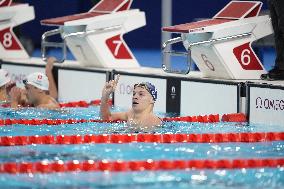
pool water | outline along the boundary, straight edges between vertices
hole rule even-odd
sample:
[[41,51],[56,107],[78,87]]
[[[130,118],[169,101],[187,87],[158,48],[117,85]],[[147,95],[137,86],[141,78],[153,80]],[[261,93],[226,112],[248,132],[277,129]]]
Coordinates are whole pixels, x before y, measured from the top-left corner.
[[[32,174],[14,174],[0,173],[0,184],[1,188],[81,188],[192,188],[253,188],[284,188],[284,167],[269,168],[228,169],[202,169],[196,170],[192,169],[182,170],[160,171],[146,171],[106,172],[95,171],[91,172],[77,172],[55,173],[42,174],[38,173]],[[106,160],[113,161],[120,160],[124,161],[153,159],[151,160],[208,160],[252,158],[256,159],[267,158],[284,158],[284,141],[273,141],[269,142],[254,142],[246,143],[238,142],[216,143],[140,143],[105,144],[50,145],[0,146],[0,163],[13,162],[63,161],[80,160],[78,161],[91,160],[97,161]],[[52,125],[38,125],[34,126],[19,124],[0,127],[0,136],[8,136],[57,135],[73,135],[127,133],[133,132],[125,123],[101,123],[87,122],[87,123]],[[161,127],[152,132],[159,133],[225,133],[258,132],[284,132],[284,126],[278,125],[262,125],[242,123],[227,123],[223,122],[211,123],[167,122]],[[4,108],[0,109],[0,119],[99,119],[99,107],[94,106],[87,108],[68,108],[58,111],[39,110],[31,108],[18,110],[6,109]],[[160,117],[169,116],[162,113],[157,113]],[[120,109],[114,109],[114,111],[120,111]]]

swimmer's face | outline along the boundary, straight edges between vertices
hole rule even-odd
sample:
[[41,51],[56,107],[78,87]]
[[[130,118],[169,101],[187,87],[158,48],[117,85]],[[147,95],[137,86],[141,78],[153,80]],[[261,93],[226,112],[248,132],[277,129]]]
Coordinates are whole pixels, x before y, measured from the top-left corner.
[[28,84],[25,85],[26,93],[27,97],[29,101],[33,103],[37,98],[37,94],[38,94],[40,89],[38,89],[32,85]]
[[134,88],[133,93],[132,102],[132,106],[133,110],[138,111],[142,111],[150,107],[151,106],[153,106],[154,102],[153,98],[149,92],[147,91],[145,87],[141,86],[138,86]]

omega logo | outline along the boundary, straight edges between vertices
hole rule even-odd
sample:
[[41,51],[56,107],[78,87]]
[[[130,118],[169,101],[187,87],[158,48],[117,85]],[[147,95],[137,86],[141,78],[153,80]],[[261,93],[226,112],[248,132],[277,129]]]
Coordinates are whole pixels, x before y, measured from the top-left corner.
[[261,109],[274,110],[278,111],[279,110],[284,110],[284,100],[276,99],[271,99],[265,98],[267,99],[262,99],[261,97],[257,97],[255,102],[256,108],[257,109]]

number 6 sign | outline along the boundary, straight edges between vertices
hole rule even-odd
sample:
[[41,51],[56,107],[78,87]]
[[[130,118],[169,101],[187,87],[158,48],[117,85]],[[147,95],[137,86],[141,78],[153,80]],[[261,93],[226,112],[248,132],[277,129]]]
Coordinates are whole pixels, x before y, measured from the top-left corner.
[[246,43],[233,49],[233,52],[239,63],[244,70],[263,70],[263,69],[259,60],[256,56],[250,45],[250,43]]
[[205,64],[211,71],[215,71],[215,69],[212,63],[210,62],[205,54],[201,54],[201,58],[202,58]]

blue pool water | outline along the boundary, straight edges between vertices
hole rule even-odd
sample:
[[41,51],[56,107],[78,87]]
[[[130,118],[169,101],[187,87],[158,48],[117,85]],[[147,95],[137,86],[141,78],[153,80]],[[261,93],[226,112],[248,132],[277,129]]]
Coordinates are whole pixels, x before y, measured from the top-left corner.
[[15,176],[13,175],[2,175],[0,179],[1,185],[3,188],[7,188],[11,186],[22,188],[99,188],[122,189],[128,188],[141,189],[155,189],[164,188],[168,189],[177,188],[222,189],[234,188],[238,189],[240,188],[244,189],[259,188],[283,188],[283,170],[280,171],[276,169],[250,169],[248,170],[210,170],[198,171],[194,170],[188,171],[159,171],[153,172],[147,171],[143,172],[103,173],[96,172],[86,173],[71,173],[45,174],[27,175],[23,174]]
[[[118,188],[202,188],[206,189],[219,188],[284,188],[284,167],[277,168],[241,169],[228,170],[224,169],[212,170],[208,169],[200,170],[189,170],[126,172],[77,172],[42,174],[12,174],[0,173],[0,188]],[[208,159],[212,160],[225,159],[250,158],[284,158],[284,141],[274,141],[272,142],[244,143],[176,143],[171,144],[147,143],[105,144],[52,145],[3,146],[0,147],[0,163],[11,162],[20,162],[55,161],[60,160],[64,161],[73,160],[108,160],[112,161],[119,160],[145,160],[149,159],[158,160],[166,159],[171,160],[180,159],[184,160],[201,159]],[[26,136],[37,135],[60,135],[93,134],[132,133],[125,123],[81,123],[79,124],[46,125],[30,126],[20,124],[0,127],[0,136],[13,136],[22,135]],[[155,130],[156,133],[217,133],[240,132],[284,132],[284,126],[278,125],[264,125],[237,123],[198,123],[176,122],[167,122],[162,127]],[[18,110],[4,109],[0,109],[0,119],[88,119],[99,119],[99,107],[90,107],[88,108],[67,108],[61,111],[55,111],[39,110],[31,108]],[[159,117],[168,116],[162,113],[159,113]],[[114,109],[114,111],[120,111],[120,109]]]
[[51,161],[60,160],[86,160],[90,159],[95,160],[123,160],[127,161],[132,160],[144,160],[151,159],[155,160],[166,159],[185,159],[183,160],[192,159],[230,159],[242,157],[243,158],[280,158],[284,156],[284,141],[280,142],[262,143],[231,143],[209,144],[178,143],[174,144],[137,143],[125,144],[92,144],[70,145],[36,145],[28,146],[6,147],[1,147],[0,154],[0,163],[4,162],[15,161],[19,162],[26,161],[34,161],[47,160]]

